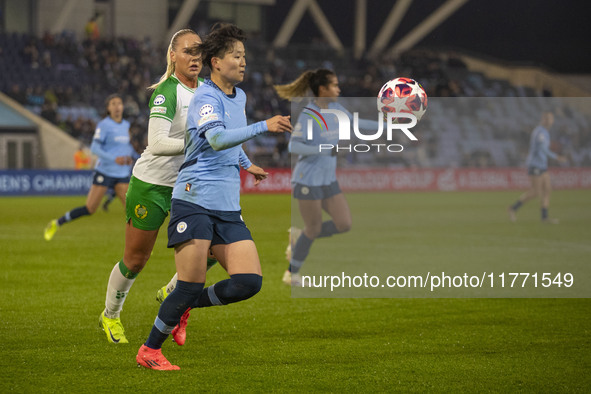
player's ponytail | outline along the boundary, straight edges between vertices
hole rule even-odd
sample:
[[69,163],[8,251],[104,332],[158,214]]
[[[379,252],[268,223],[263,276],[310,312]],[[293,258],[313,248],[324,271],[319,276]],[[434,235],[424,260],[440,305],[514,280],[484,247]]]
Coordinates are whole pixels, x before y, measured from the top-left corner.
[[148,87],[148,89],[154,90],[161,84],[171,76],[175,71],[175,63],[172,63],[170,55],[171,51],[176,51],[178,39],[183,36],[187,34],[192,34],[197,35],[197,33],[190,29],[183,29],[178,31],[173,35],[167,51],[166,59],[167,61],[167,68],[165,73],[163,74],[158,82]]
[[314,96],[318,97],[319,86],[327,86],[330,82],[329,77],[336,75],[333,71],[325,69],[319,69],[314,71],[307,71],[303,73],[294,81],[290,83],[282,85],[274,85],[274,88],[280,97],[284,99],[290,100],[295,97],[304,97],[308,94],[308,90],[311,90]]

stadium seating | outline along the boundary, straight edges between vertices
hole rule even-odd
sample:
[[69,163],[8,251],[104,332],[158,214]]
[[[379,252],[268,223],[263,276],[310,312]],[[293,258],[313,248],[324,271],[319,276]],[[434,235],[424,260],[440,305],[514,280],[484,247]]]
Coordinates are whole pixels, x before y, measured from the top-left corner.
[[[424,121],[426,131],[423,136],[431,145],[428,155],[412,153],[401,161],[404,165],[444,167],[453,166],[517,166],[522,164],[528,141],[527,134],[536,123],[547,100],[539,96],[549,92],[536,92],[529,88],[511,85],[508,81],[487,78],[481,73],[470,71],[454,53],[426,50],[413,50],[396,59],[356,60],[349,51],[339,53],[322,43],[315,42],[307,45],[293,45],[271,51],[267,43],[255,39],[247,41],[248,57],[248,75],[242,87],[248,94],[247,114],[252,122],[264,119],[278,113],[290,113],[289,103],[278,99],[271,85],[293,80],[304,70],[322,67],[335,69],[338,73],[343,97],[373,97],[384,82],[396,76],[410,76],[421,82],[430,97],[468,97],[462,111],[431,104]],[[163,73],[165,65],[162,60],[165,48],[157,48],[148,40],[140,41],[124,38],[80,41],[68,32],[53,36],[47,33],[41,38],[15,33],[0,33],[0,66],[4,72],[0,75],[0,89],[33,112],[44,116],[86,144],[91,140],[95,124],[102,116],[104,98],[115,91],[122,95],[126,104],[130,104],[126,116],[140,133],[146,133],[149,92],[145,89]],[[589,129],[590,119],[580,114],[570,118],[558,117],[556,126],[560,131],[557,148],[572,157],[575,165],[588,165],[591,161],[591,150],[580,143],[591,140]],[[286,140],[270,136],[247,145],[246,149],[255,162],[268,167],[289,166]],[[503,97],[495,107],[478,105],[479,97]]]

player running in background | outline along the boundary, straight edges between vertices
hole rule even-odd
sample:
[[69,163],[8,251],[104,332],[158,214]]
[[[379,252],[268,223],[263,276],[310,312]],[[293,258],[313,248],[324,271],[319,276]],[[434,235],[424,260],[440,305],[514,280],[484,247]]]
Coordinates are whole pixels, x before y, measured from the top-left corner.
[[547,171],[549,157],[560,162],[565,162],[566,158],[555,153],[550,150],[550,137],[549,130],[552,126],[554,122],[554,116],[552,112],[548,111],[542,114],[541,123],[531,132],[529,152],[526,161],[531,186],[529,190],[522,194],[516,202],[508,208],[511,221],[516,222],[516,211],[526,202],[537,197],[541,197],[541,220],[545,223],[558,223],[558,219],[552,219],[548,217],[548,211],[550,202],[551,186],[550,174]]
[[[213,29],[200,45],[203,61],[211,70],[211,80],[207,80],[197,91],[190,104],[187,122],[187,144],[184,161],[173,191],[171,218],[168,230],[169,239],[168,246],[175,248],[175,260],[178,276],[176,288],[163,302],[146,343],[140,348],[136,357],[138,364],[151,369],[167,370],[180,369],[168,362],[161,352],[161,346],[189,308],[223,305],[248,299],[260,290],[262,283],[262,274],[257,250],[250,233],[241,217],[239,168],[237,164],[243,142],[266,131],[283,132],[292,130],[289,117],[279,116],[247,126],[245,110],[246,98],[245,92],[234,86],[243,80],[246,66],[244,44],[245,34],[234,25],[222,25]],[[207,253],[210,248],[230,277],[204,289]],[[257,176],[257,180],[265,179],[266,173],[262,171]]]
[[[338,145],[338,121],[335,115],[323,114],[327,125],[327,130],[322,131],[319,125],[312,121],[312,139],[308,140],[303,132],[308,118],[303,112],[297,122],[289,144],[290,153],[299,155],[292,175],[293,195],[298,201],[299,210],[305,226],[301,232],[292,227],[290,237],[293,242],[291,249],[290,264],[283,277],[283,283],[297,286],[301,284],[300,270],[315,239],[349,231],[352,223],[349,206],[339,186],[336,176],[337,157],[336,150],[319,152],[320,144]],[[319,112],[323,109],[337,109],[346,113],[352,120],[352,115],[336,101],[340,94],[338,78],[332,70],[319,69],[314,71],[306,71],[294,81],[285,85],[275,85],[279,97],[290,100],[295,97],[306,97],[311,90],[315,98],[305,107],[310,111]],[[379,122],[359,119],[359,127],[376,130],[379,126]],[[324,209],[332,219],[323,222],[322,214]]]
[[101,120],[97,125],[91,146],[91,152],[99,157],[95,168],[93,178],[93,183],[88,193],[85,205],[71,210],[58,219],[51,220],[43,232],[45,240],[50,241],[61,225],[81,217],[93,214],[97,209],[108,188],[112,187],[121,201],[125,204],[125,195],[128,189],[129,181],[129,176],[133,162],[133,157],[137,155],[130,142],[129,127],[129,122],[123,119],[124,106],[121,97],[115,94],[108,97],[105,102],[106,109],[108,116]]
[[[196,89],[202,81],[198,78],[202,65],[196,46],[202,41],[195,32],[189,29],[183,29],[173,35],[167,53],[167,70],[158,83],[151,86],[154,91],[150,100],[150,115],[148,127],[148,145],[134,167],[126,202],[126,232],[123,258],[114,266],[109,277],[104,310],[99,317],[99,324],[106,333],[108,341],[114,343],[128,343],[120,318],[120,314],[127,295],[137,276],[145,266],[152,252],[159,230],[170,210],[170,202],[174,183],[183,160],[185,128],[189,103]],[[170,292],[175,287],[177,275],[175,274],[168,285],[158,291],[158,295],[160,303],[166,296],[166,289]],[[242,150],[240,158],[241,166],[257,173],[261,168],[252,165]],[[209,264],[215,263],[216,259],[210,259]],[[182,340],[176,342],[182,344]]]

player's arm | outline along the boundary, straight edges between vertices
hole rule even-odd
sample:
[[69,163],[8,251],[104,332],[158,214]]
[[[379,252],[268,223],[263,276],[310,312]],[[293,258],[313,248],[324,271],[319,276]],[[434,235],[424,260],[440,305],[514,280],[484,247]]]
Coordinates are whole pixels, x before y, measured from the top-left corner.
[[245,127],[230,129],[226,129],[225,125],[222,120],[224,111],[221,103],[218,98],[212,95],[204,95],[195,99],[196,107],[191,106],[188,116],[188,127],[191,133],[194,127],[198,137],[206,138],[211,147],[216,151],[224,150],[239,145],[248,140],[266,131],[277,132],[291,131],[291,125],[289,121],[289,117],[280,116],[276,116],[265,121],[258,122]]
[[240,147],[239,158],[239,163],[242,168],[246,170],[250,168],[252,165],[252,163],[244,151],[242,147]]
[[99,122],[95,131],[92,142],[90,148],[91,152],[97,156],[101,159],[107,161],[116,161],[116,156],[103,149],[104,144],[108,133],[108,129],[104,128],[103,122]]
[[254,186],[258,186],[261,181],[267,178],[268,173],[258,166],[253,164],[252,163],[244,151],[242,147],[240,147],[239,158],[239,162],[241,167],[254,176],[255,180]]
[[166,156],[174,156],[182,154],[184,151],[185,143],[184,139],[170,138],[169,134],[172,122],[167,119],[156,117],[151,117],[148,124],[148,144],[150,147],[150,152],[155,155]]
[[150,113],[148,127],[148,145],[150,148],[150,152],[156,155],[167,156],[174,156],[182,154],[184,151],[185,143],[184,139],[175,138],[171,138],[169,134],[172,123],[177,111],[177,101],[176,90],[172,89],[168,86],[163,86],[155,90],[150,100]]
[[217,151],[224,150],[238,145],[268,130],[266,121],[261,121],[245,127],[232,129],[226,129],[221,121],[212,124],[212,127],[208,128],[203,134],[213,149]]
[[550,142],[549,135],[544,133],[541,133],[539,140],[539,147],[540,151],[548,157],[552,158],[553,159],[558,159],[558,155],[552,151],[550,149]]
[[[304,120],[300,116],[292,134],[288,146],[288,150],[290,153],[297,154],[302,156],[319,155],[319,154],[326,155],[330,155],[332,151],[328,150],[324,150],[320,151],[318,144],[313,141],[309,141],[304,138],[303,130],[302,125]],[[314,128],[314,124],[313,127],[312,133],[318,133],[321,131]]]

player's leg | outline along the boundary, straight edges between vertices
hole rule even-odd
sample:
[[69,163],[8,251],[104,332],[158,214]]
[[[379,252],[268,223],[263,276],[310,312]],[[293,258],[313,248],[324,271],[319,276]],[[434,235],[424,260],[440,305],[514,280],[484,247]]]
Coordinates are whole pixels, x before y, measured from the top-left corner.
[[[126,216],[127,220],[123,258],[115,264],[109,277],[105,302],[105,309],[101,315],[100,320],[110,342],[115,342],[109,332],[117,331],[119,335],[113,335],[116,340],[124,337],[123,330],[120,319],[120,314],[127,296],[138,274],[142,271],[150,257],[157,238],[158,232],[167,215],[169,207],[165,205],[163,210],[161,201],[169,201],[171,188],[154,186],[141,181],[133,177],[126,201]],[[120,193],[126,188],[127,184],[121,184]]]
[[139,350],[136,360],[139,364],[149,368],[155,368],[150,363],[151,358],[158,357],[166,365],[170,365],[161,352],[162,345],[178,323],[187,309],[194,305],[202,292],[206,275],[206,264],[207,254],[211,241],[203,239],[190,239],[175,246],[175,261],[178,277],[176,288],[162,303],[147,341]]
[[551,181],[550,176],[548,172],[544,172],[540,177],[540,186],[541,208],[541,220],[546,223],[558,224],[558,219],[552,219],[548,217],[548,211],[550,203],[551,187]]
[[295,243],[292,251],[290,263],[282,279],[284,283],[294,285],[299,285],[299,272],[304,262],[308,255],[314,240],[318,237],[322,230],[322,199],[312,200],[299,199],[298,202],[300,214],[304,222],[304,228]]
[[[173,291],[176,285],[178,278],[178,273],[175,272],[174,276],[170,279],[169,283],[157,290],[156,299],[161,304],[165,298]],[[210,249],[208,254],[207,261],[207,270],[208,270],[218,263],[218,259],[213,254]]]
[[124,183],[120,182],[115,185],[114,190],[115,194],[120,200],[125,207],[126,194],[128,190],[129,186],[129,183],[125,182]]
[[534,175],[529,175],[530,181],[530,187],[527,191],[522,194],[514,204],[510,206],[508,210],[511,221],[516,221],[516,213],[519,208],[526,202],[538,197],[541,193],[541,175]]
[[115,190],[113,188],[109,188],[107,191],[106,196],[102,205],[102,209],[106,212],[108,212],[108,208],[110,204],[113,200],[115,198],[116,194]]
[[44,237],[47,241],[51,240],[61,225],[87,215],[91,215],[95,212],[107,189],[107,187],[93,184],[88,193],[85,205],[73,209],[67,212],[58,219],[55,219],[49,222],[44,231]]
[[107,186],[99,185],[92,185],[87,196],[85,207],[86,206],[88,213],[86,214],[90,215],[94,214],[98,208],[108,188]]
[[158,235],[158,230],[152,230],[148,231],[135,228],[130,222],[126,227],[125,247],[123,259],[116,263],[111,272],[108,281],[105,302],[105,310],[100,314],[99,322],[107,335],[107,339],[113,343],[127,343],[122,324],[120,318],[120,314],[128,294],[136,278],[144,267],[148,260]]
[[326,221],[322,223],[322,229],[318,237],[329,237],[334,234],[346,232],[351,229],[352,222],[350,210],[346,199],[343,193],[339,193],[331,197],[322,200],[322,207],[330,216],[332,220]]
[[243,221],[240,212],[221,215],[212,211],[209,216],[215,227],[212,236],[211,250],[219,259],[220,263],[231,277],[216,283],[204,290],[194,307],[206,307],[216,305],[224,305],[248,299],[260,291],[262,283],[262,273],[258,253],[250,232]]
[[217,305],[225,305],[245,300],[252,297],[260,291],[262,284],[262,273],[258,253],[255,245],[252,240],[244,240],[228,244],[220,244],[212,246],[213,253],[219,257],[219,262],[226,270],[230,276],[230,278],[216,283],[208,287],[203,291],[194,307],[207,307]]
[[172,370],[180,367],[171,365],[161,352],[162,345],[179,322],[183,313],[196,301],[203,289],[206,273],[206,258],[210,243],[209,240],[197,239],[199,240],[189,240],[175,246],[175,261],[179,279],[176,288],[162,303],[147,341],[140,348],[136,357],[138,364],[147,368]]

